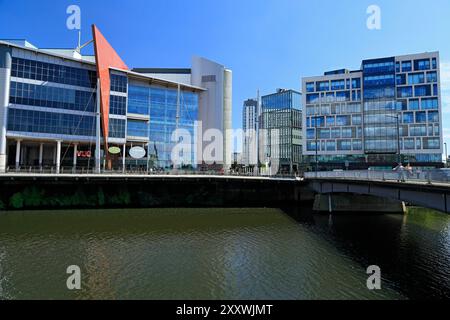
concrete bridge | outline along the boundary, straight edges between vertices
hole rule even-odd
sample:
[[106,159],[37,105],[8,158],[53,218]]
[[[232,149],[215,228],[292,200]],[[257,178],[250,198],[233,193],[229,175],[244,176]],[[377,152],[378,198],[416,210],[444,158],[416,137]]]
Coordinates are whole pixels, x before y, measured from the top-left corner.
[[[374,196],[380,199],[386,199],[391,201],[404,202],[414,205],[437,210],[450,214],[450,186],[448,172],[441,170],[434,170],[432,171],[417,172],[407,173],[409,172],[400,173],[389,171],[352,171],[308,173],[305,177],[308,187],[318,194],[329,196],[328,200],[330,204],[334,196],[339,195],[357,195]],[[355,196],[354,201],[351,205],[356,206],[360,204]]]

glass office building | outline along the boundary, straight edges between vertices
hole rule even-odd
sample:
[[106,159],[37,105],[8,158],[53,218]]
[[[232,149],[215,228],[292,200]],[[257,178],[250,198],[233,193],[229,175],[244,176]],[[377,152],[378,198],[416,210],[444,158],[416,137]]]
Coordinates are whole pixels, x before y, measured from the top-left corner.
[[420,166],[441,166],[443,146],[439,66],[439,52],[429,53],[366,60],[362,62],[361,70],[354,71],[340,70],[325,73],[324,76],[303,78],[304,102],[306,110],[303,120],[306,130],[304,152],[310,165],[313,166],[317,163],[326,168],[335,168],[352,167],[357,168],[393,166],[399,161]]
[[260,128],[264,137],[260,138],[260,153],[259,158],[262,163],[273,163],[277,162],[280,172],[297,172],[300,168],[302,164],[302,94],[296,91],[279,89],[276,93],[261,97],[261,104],[262,110],[260,122]]
[[[101,165],[105,169],[111,162],[111,169],[115,170],[156,168],[162,170],[174,168],[172,150],[177,142],[187,142],[183,138],[174,141],[173,133],[177,129],[184,130],[190,140],[190,152],[182,153],[182,168],[196,168],[201,161],[197,155],[199,150],[196,144],[202,133],[197,132],[197,123],[202,122],[203,128],[216,127],[216,123],[222,125],[217,129],[224,129],[228,124],[224,117],[225,106],[231,95],[231,88],[227,91],[222,78],[227,74],[227,84],[231,82],[231,72],[221,66],[203,58],[195,58],[196,65],[189,72],[201,79],[206,79],[213,71],[217,71],[217,79],[223,73],[220,79],[208,80],[208,88],[200,86],[202,82],[185,72],[182,79],[176,75],[169,79],[159,76],[131,71],[125,66],[121,68],[108,65],[107,82],[102,83],[98,73],[97,56],[85,56],[76,50],[40,49],[23,40],[0,40],[0,171],[23,170],[44,170],[56,173],[78,170],[93,170]],[[114,56],[115,52],[97,34],[95,45],[107,55]],[[145,149],[145,157],[137,159],[132,157],[130,150],[136,147]],[[220,115],[215,113],[215,109],[223,111]],[[215,99],[219,95],[226,98]],[[165,69],[157,69],[163,73]]]

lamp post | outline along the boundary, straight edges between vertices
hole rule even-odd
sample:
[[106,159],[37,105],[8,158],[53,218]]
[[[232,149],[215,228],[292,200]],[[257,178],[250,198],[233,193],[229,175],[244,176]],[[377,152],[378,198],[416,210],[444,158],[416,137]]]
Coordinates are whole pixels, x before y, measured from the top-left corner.
[[446,142],[444,143],[445,149],[445,167],[448,167],[448,154],[447,150],[448,151],[447,147],[447,143]]
[[318,169],[318,134],[318,124],[317,126],[318,119],[317,114],[314,119],[315,119],[315,165],[316,177],[319,170]]

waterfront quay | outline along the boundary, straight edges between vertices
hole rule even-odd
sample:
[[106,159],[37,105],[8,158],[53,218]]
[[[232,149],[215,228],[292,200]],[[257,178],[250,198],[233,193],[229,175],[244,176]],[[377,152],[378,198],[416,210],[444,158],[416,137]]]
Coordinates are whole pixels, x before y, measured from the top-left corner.
[[302,182],[297,178],[291,177],[266,177],[190,174],[154,174],[150,175],[138,174],[48,174],[11,173],[0,175],[1,186],[0,209],[22,209],[101,208],[154,207],[274,207],[289,206],[295,204],[300,198]]

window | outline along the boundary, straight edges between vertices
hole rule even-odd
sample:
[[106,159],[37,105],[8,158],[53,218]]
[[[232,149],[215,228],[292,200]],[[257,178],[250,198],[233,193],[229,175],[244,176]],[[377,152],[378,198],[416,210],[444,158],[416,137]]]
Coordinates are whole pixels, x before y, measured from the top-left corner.
[[339,126],[343,126],[350,125],[350,116],[336,116],[336,125]]
[[327,117],[327,126],[331,127],[335,126],[335,117],[333,116],[331,117]]
[[341,129],[339,128],[332,128],[331,131],[331,137],[332,139],[336,139],[341,138]]
[[326,142],[326,145],[327,151],[336,151],[336,142],[334,140],[330,140]]
[[357,89],[361,88],[361,79],[357,78],[358,79],[352,79],[352,89]]
[[427,119],[426,112],[422,111],[420,112],[416,112],[416,123],[426,123]]
[[439,122],[439,112],[437,111],[429,111],[428,114],[428,122]]
[[339,140],[337,146],[337,150],[342,151],[350,151],[352,148],[352,141],[350,140]]
[[149,127],[147,122],[142,121],[128,120],[127,125],[127,136],[140,137],[148,137],[149,133]]
[[427,81],[428,83],[432,83],[437,82],[437,72],[433,71],[434,72],[428,72],[427,75]]
[[440,149],[440,139],[438,138],[424,138],[423,141],[423,149]]
[[353,140],[353,150],[358,151],[362,150],[362,140]]
[[427,129],[426,125],[411,125],[410,128],[410,136],[426,136],[427,134]]
[[392,85],[395,83],[395,79],[393,74],[388,74],[384,75],[368,76],[364,77],[364,85],[367,86],[377,86],[388,85]]
[[438,99],[434,98],[423,98],[421,104],[422,110],[434,109],[438,109]]
[[113,118],[109,120],[109,137],[114,138],[125,138],[125,125],[126,121],[121,119],[115,119]]
[[412,65],[411,61],[405,61],[403,62],[402,63],[402,72],[408,72],[412,71]]
[[398,111],[404,111],[408,110],[408,105],[407,100],[399,100],[397,101],[396,102],[396,108],[394,108]]
[[430,96],[431,96],[431,86],[429,85],[422,85],[420,86],[416,86],[414,87],[414,91],[415,97]]
[[349,101],[350,99],[350,92],[348,91],[344,91],[342,92],[336,92],[336,101],[344,102],[345,101]]
[[404,74],[400,74],[396,75],[396,84],[399,85],[405,85],[406,83],[406,75]]
[[126,98],[121,96],[110,95],[110,113],[116,115],[126,115]]
[[330,89],[329,81],[321,81],[316,83],[316,91],[329,91]]
[[409,110],[419,110],[420,108],[419,99],[410,99],[409,102]]
[[17,104],[26,105],[58,109],[62,109],[79,111],[94,112],[96,111],[96,92],[82,91],[51,86],[49,84],[35,85],[12,81],[10,84],[10,104]]
[[414,113],[412,112],[407,112],[403,113],[403,123],[414,123]]
[[345,90],[345,80],[333,80],[335,81],[331,81],[331,90]]
[[12,108],[10,107],[8,111],[8,121],[7,130],[17,132],[42,133],[64,135],[88,136],[92,137],[95,136],[96,127],[95,116],[91,116],[70,114],[66,114],[18,109]]
[[430,63],[430,59],[423,59],[419,60],[415,60],[414,63],[414,70],[418,71],[419,70],[429,70],[431,68]]
[[352,118],[352,125],[361,125],[362,121],[362,117],[359,115],[353,115]]
[[397,88],[397,95],[399,98],[403,98],[412,97],[413,92],[412,91],[412,87],[410,86],[408,87],[403,87]]
[[127,77],[125,76],[121,76],[113,74],[111,74],[110,79],[111,84],[110,87],[111,91],[126,93],[127,91]]
[[315,139],[315,129],[307,129],[307,139]]
[[318,103],[320,101],[320,97],[319,94],[307,94],[306,97],[306,102],[309,104]]
[[432,58],[432,69],[437,69],[437,59],[436,58]]
[[424,73],[416,73],[414,74],[409,74],[408,77],[408,83],[411,84],[420,84],[425,83],[425,78]]
[[318,135],[320,139],[330,139],[330,129],[328,128],[326,129],[318,129]]
[[314,141],[308,141],[307,144],[307,151],[316,151],[316,142]]
[[13,77],[24,78],[41,81],[65,84],[70,85],[89,88],[95,88],[97,84],[97,75],[95,71],[86,69],[77,68],[37,61],[24,59],[13,57],[12,62],[11,76]]
[[415,139],[411,138],[407,138],[409,139],[404,139],[404,149],[407,150],[414,150],[415,148]]
[[314,82],[309,82],[307,83],[306,84],[306,91],[309,92],[314,92],[315,86]]

